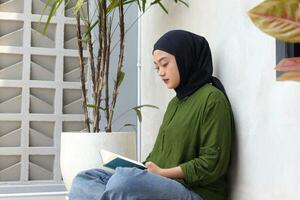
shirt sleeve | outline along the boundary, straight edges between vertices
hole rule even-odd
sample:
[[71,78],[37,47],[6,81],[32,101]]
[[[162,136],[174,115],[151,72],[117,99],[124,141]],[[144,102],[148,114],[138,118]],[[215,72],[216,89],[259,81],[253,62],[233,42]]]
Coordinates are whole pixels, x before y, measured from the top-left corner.
[[233,129],[232,116],[230,108],[225,99],[212,101],[207,103],[207,107],[205,108],[203,118],[200,129],[200,140],[199,156],[196,158],[180,165],[185,177],[184,182],[189,186],[206,185],[215,181],[226,173],[229,163],[230,158],[231,140],[231,136]]
[[142,165],[143,163],[145,166],[146,162],[148,162],[151,154],[150,152],[144,161],[142,161]]

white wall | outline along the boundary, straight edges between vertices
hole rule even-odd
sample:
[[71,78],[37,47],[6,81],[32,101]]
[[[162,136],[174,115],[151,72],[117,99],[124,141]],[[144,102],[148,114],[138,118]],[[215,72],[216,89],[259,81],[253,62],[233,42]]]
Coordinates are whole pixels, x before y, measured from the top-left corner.
[[186,29],[204,36],[208,39],[212,50],[214,65],[214,74],[220,78],[225,86],[231,101],[236,120],[237,131],[231,179],[232,177],[232,199],[239,200],[299,199],[300,179],[300,154],[298,150],[300,143],[300,125],[298,121],[300,117],[300,83],[294,82],[276,82],[275,68],[275,40],[261,32],[252,24],[246,13],[250,9],[262,1],[256,0],[229,0],[225,1],[215,0],[198,0],[189,2],[190,7],[177,6],[173,3],[166,4],[169,8],[169,15],[164,14],[159,8],[149,10],[142,18],[142,104],[153,104],[161,107],[159,111],[147,109],[143,111],[142,134],[142,159],[146,156],[152,147],[167,104],[174,93],[164,88],[163,84],[154,72],[151,57],[152,47],[155,41],[165,32],[172,29]]

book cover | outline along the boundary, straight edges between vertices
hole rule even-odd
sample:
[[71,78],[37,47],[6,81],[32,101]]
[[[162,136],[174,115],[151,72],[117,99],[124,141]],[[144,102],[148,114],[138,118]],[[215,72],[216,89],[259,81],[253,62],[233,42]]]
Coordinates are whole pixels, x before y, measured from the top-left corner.
[[111,169],[115,169],[117,167],[134,167],[144,170],[142,169],[146,169],[146,168],[143,164],[136,161],[122,156],[112,152],[105,150],[101,150],[101,154],[103,163],[103,166],[107,167]]

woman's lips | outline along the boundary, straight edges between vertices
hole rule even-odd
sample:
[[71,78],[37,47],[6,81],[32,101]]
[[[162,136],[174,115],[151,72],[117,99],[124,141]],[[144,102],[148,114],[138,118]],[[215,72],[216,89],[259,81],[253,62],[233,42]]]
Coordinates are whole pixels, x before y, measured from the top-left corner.
[[169,79],[163,79],[164,83],[168,83],[169,81]]

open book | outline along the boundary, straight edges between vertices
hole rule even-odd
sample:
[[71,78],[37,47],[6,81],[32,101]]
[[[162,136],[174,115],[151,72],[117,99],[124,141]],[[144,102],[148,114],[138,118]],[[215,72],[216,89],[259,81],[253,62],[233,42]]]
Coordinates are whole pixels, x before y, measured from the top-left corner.
[[113,169],[114,169],[117,167],[135,167],[141,169],[146,169],[146,168],[143,164],[136,161],[122,156],[112,152],[105,150],[101,150],[101,154],[103,163],[103,166]]

